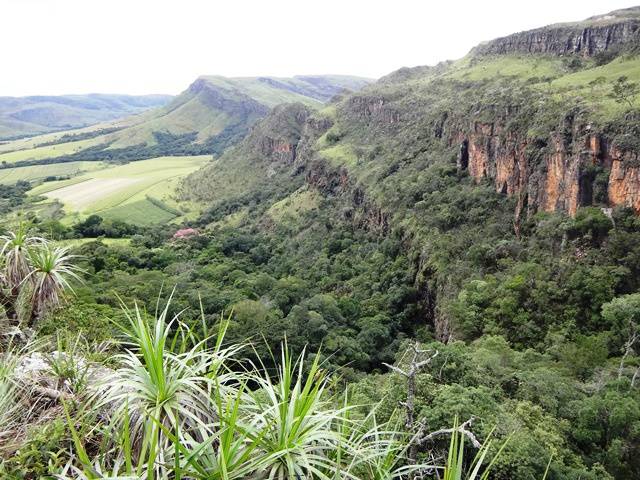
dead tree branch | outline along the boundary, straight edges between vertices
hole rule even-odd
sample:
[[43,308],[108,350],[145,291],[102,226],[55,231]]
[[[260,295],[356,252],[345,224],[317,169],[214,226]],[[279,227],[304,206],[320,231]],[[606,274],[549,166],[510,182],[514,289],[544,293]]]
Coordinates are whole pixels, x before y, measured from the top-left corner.
[[474,434],[468,428],[476,418],[472,417],[466,421],[456,428],[444,428],[430,433],[421,438],[419,442],[421,445],[427,442],[432,440],[438,436],[452,434],[457,432],[462,434],[469,438],[475,448],[481,449],[482,445]]

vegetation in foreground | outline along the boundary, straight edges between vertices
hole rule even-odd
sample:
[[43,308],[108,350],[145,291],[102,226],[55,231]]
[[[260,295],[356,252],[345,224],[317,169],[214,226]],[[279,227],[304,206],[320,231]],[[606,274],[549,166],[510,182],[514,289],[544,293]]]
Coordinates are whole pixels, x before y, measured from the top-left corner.
[[[280,348],[279,361],[272,360],[273,369],[254,364],[241,355],[249,344],[225,344],[224,339],[230,321],[220,319],[217,336],[209,335],[207,323],[190,326],[177,316],[169,318],[169,303],[152,318],[136,306],[132,311],[124,307],[124,319],[116,325],[120,336],[110,348],[119,353],[98,363],[80,336],[57,339],[55,352],[43,355],[38,351],[44,346],[28,342],[17,348],[15,339],[3,342],[0,376],[1,457],[0,473],[9,478],[33,478],[45,476],[62,479],[131,478],[185,479],[238,478],[361,478],[436,477],[438,469],[443,469],[445,478],[460,478],[465,454],[463,433],[477,443],[475,436],[462,425],[427,435],[421,430],[397,429],[403,414],[381,424],[377,419],[377,406],[352,404],[349,389],[344,393],[321,366],[321,355],[293,357],[286,343]],[[29,289],[27,302],[39,315],[61,305],[62,293],[76,273],[68,258],[39,237],[31,237],[25,229],[7,234],[3,251],[5,290]],[[418,464],[414,447],[442,433],[452,435],[448,462],[440,468],[435,451],[430,451],[430,464]],[[486,442],[470,465],[470,478],[479,478],[483,463],[492,443]],[[34,257],[55,257],[46,273]],[[38,428],[39,423],[44,428],[42,436],[25,433],[24,428]],[[415,370],[427,364],[431,359],[412,364]],[[33,272],[38,278],[31,284],[24,284]],[[33,326],[34,315],[27,313],[26,323]],[[33,402],[30,409],[20,407]],[[22,445],[20,435],[27,435]]]

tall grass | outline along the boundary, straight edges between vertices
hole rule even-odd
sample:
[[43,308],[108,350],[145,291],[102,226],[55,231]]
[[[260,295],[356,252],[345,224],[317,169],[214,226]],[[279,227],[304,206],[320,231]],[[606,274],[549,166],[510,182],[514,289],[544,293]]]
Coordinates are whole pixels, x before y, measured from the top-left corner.
[[0,445],[4,443],[10,434],[14,426],[19,415],[19,408],[17,390],[13,377],[18,358],[13,351],[10,350],[0,355]]

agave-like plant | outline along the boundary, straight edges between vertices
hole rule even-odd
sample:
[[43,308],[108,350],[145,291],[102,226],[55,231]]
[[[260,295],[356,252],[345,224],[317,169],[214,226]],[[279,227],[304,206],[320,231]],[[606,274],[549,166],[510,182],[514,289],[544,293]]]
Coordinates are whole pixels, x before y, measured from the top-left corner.
[[472,462],[468,472],[464,476],[465,435],[459,429],[458,419],[456,416],[450,443],[446,464],[443,470],[443,480],[461,480],[463,477],[469,480],[488,480],[492,467],[499,457],[509,441],[509,437],[504,441],[487,466],[483,466],[485,458],[490,450],[493,439],[491,438],[493,431],[489,433],[485,442],[478,450]]
[[0,263],[2,267],[0,274],[0,299],[7,317],[14,322],[18,322],[18,299],[22,288],[32,272],[29,256],[31,250],[39,247],[45,243],[43,238],[31,235],[27,224],[21,223],[18,228],[0,237],[1,246],[0,251]]
[[21,223],[14,231],[10,231],[6,235],[0,236],[0,240],[2,243],[0,254],[4,259],[5,280],[10,288],[14,288],[19,287],[22,283],[31,273],[31,266],[29,262],[29,254],[32,249],[46,243],[43,238],[31,235],[27,224]]
[[411,478],[410,474],[417,471],[434,470],[436,466],[428,465],[408,465],[406,462],[411,436],[390,423],[380,424],[376,416],[376,406],[373,406],[367,416],[361,420],[344,426],[349,430],[350,444],[355,446],[354,452],[351,456],[351,463],[348,470],[354,472],[358,478],[366,478],[370,480],[391,480],[405,478]]
[[282,349],[281,361],[277,371],[276,382],[265,372],[256,377],[260,388],[252,392],[258,411],[254,424],[259,433],[260,449],[268,460],[264,467],[267,478],[295,480],[299,478],[317,478],[323,480],[351,476],[347,468],[336,461],[332,454],[338,449],[353,450],[346,444],[347,440],[339,427],[343,423],[346,412],[353,407],[346,405],[335,409],[328,392],[328,377],[320,367],[318,354],[306,374],[303,370],[304,351],[295,361],[286,345]]
[[[209,338],[201,339],[175,316],[169,320],[168,305],[150,320],[137,308],[125,311],[127,322],[122,327],[125,337],[121,342],[126,352],[118,356],[120,367],[97,388],[94,399],[88,402],[88,414],[68,418],[75,445],[75,455],[59,477],[83,480],[108,478],[218,480],[262,479],[277,480],[355,480],[361,478],[388,480],[399,478],[412,470],[404,465],[407,437],[376,422],[373,414],[363,422],[352,420],[350,413],[356,407],[335,400],[329,376],[321,368],[318,355],[305,371],[305,354],[293,358],[285,343],[276,372],[267,372],[265,368],[231,363],[244,345],[222,346],[228,322],[222,322],[215,344],[209,348]],[[105,439],[99,454],[89,454],[82,437],[96,433]],[[104,420],[100,428],[90,427],[96,418]]]
[[[140,448],[144,439],[156,438],[159,447],[160,461],[166,462],[167,446],[170,440],[165,432],[179,432],[184,441],[195,441],[212,436],[216,418],[215,405],[211,400],[214,383],[225,386],[219,390],[231,391],[236,378],[224,367],[224,363],[243,347],[238,345],[222,348],[222,338],[226,329],[223,322],[215,348],[211,351],[203,347],[207,339],[197,340],[191,329],[180,322],[178,316],[168,319],[169,302],[163,311],[149,321],[136,305],[133,310],[124,309],[128,324],[121,327],[126,339],[122,342],[128,351],[118,356],[119,368],[96,389],[98,407],[112,410],[112,424],[116,431],[126,422],[130,424],[130,435],[134,444]],[[186,350],[183,345],[190,342],[192,346]],[[217,372],[213,378],[211,372]]]
[[72,262],[77,256],[69,253],[69,247],[54,246],[47,242],[41,242],[37,247],[28,250],[28,258],[32,269],[26,278],[31,280],[32,285],[31,300],[31,323],[40,318],[50,309],[59,306],[62,302],[64,293],[67,289],[73,291],[69,283],[71,279],[80,280],[79,274],[82,270]]
[[13,375],[18,359],[14,353],[10,350],[0,354],[0,445],[4,443],[3,439],[6,439],[15,423],[19,413],[19,404],[17,400],[18,395],[17,388],[13,379]]

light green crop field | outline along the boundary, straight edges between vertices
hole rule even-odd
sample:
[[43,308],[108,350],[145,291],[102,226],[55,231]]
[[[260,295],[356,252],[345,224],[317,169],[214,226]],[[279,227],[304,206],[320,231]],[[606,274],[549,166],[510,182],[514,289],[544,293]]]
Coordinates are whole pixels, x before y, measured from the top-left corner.
[[0,153],[12,152],[13,151],[33,149],[45,143],[57,142],[61,140],[64,135],[85,133],[94,131],[113,126],[113,125],[102,123],[79,129],[59,131],[60,132],[50,133],[14,140],[0,142]]
[[47,182],[30,190],[31,195],[42,195],[63,204],[67,221],[78,220],[90,214],[96,213],[106,218],[119,219],[141,224],[150,224],[169,221],[178,216],[175,210],[178,205],[173,196],[176,188],[182,178],[196,170],[210,160],[210,156],[188,156],[186,157],[162,157],[116,166],[111,166],[85,173],[67,181]]
[[119,220],[138,225],[144,225],[165,223],[169,222],[177,217],[175,214],[158,206],[147,199],[130,202],[99,212],[102,217],[115,220]]
[[53,158],[79,152],[91,146],[98,144],[100,140],[99,137],[90,139],[39,147],[23,149],[0,154],[0,163],[6,163],[11,164],[19,161],[34,160],[39,160],[49,158]]
[[[20,180],[36,182],[52,176],[58,177],[65,176],[73,177],[80,174],[91,171],[105,168],[105,164],[101,162],[68,162],[66,163],[51,164],[9,168],[0,169],[0,184],[14,184]],[[76,179],[71,179],[54,182],[48,182],[42,185],[39,192],[44,193],[50,189],[60,188],[59,185],[64,182],[72,182]]]

